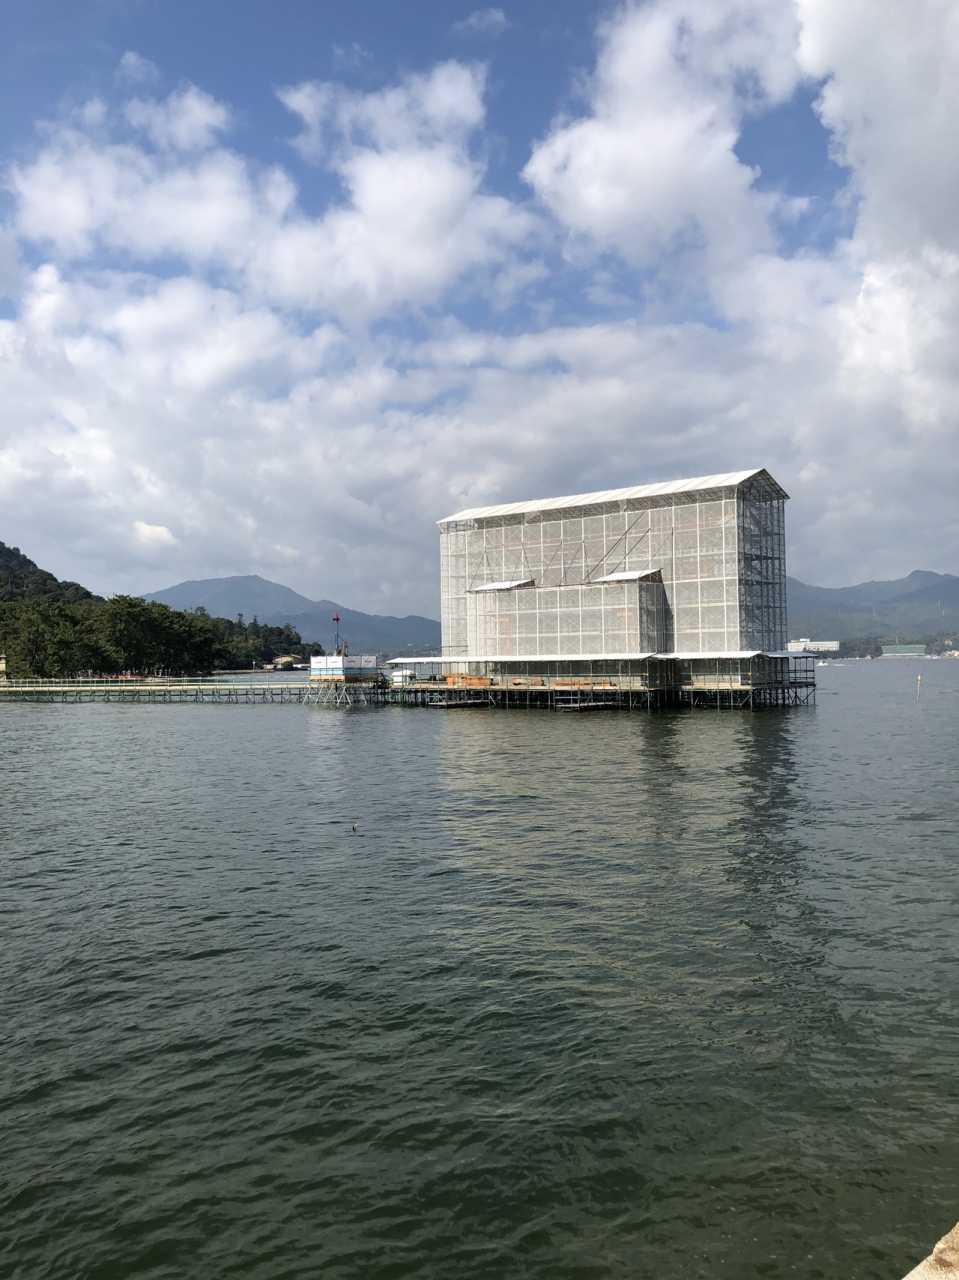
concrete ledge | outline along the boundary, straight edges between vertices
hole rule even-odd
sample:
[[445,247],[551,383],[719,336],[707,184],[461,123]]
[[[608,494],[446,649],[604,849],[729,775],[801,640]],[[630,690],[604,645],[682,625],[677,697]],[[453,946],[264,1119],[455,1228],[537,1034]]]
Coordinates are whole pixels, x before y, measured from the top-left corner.
[[959,1225],[958,1225],[938,1242],[930,1255],[904,1277],[904,1280],[959,1280]]

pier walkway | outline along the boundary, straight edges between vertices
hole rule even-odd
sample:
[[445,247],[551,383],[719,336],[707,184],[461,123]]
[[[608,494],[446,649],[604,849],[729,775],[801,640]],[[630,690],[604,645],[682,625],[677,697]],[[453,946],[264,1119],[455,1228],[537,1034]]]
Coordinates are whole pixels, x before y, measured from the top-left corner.
[[655,686],[640,679],[481,679],[423,680],[397,685],[382,677],[347,682],[310,680],[306,677],[277,679],[243,675],[182,678],[136,678],[39,680],[0,680],[0,702],[119,703],[298,703],[337,707],[397,705],[450,710],[478,707],[506,709],[537,709],[561,712],[588,712],[606,710],[653,710],[666,707],[692,707],[745,710],[808,705],[815,701],[815,681],[803,675],[783,683],[745,683],[738,679],[715,678]]
[[290,703],[307,701],[314,692],[306,678],[296,681],[234,680],[214,677],[177,679],[159,678],[126,679],[0,680],[0,703],[13,701],[81,703],[94,702],[143,703]]

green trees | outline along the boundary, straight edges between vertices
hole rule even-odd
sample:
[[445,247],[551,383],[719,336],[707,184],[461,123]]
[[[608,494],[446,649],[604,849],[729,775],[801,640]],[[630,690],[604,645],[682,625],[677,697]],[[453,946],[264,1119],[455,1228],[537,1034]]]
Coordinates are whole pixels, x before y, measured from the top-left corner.
[[226,665],[235,669],[244,669],[269,663],[279,654],[298,654],[305,657],[311,652],[323,652],[319,645],[304,645],[298,632],[289,624],[278,627],[259,623],[256,617],[246,624],[240,614],[235,622],[222,618],[210,618],[204,609],[197,609],[192,616],[207,617],[212,624],[219,644],[225,656]]
[[121,595],[105,600],[76,583],[60,581],[20,552],[0,542],[0,652],[6,652],[9,677],[58,678],[80,674],[199,674],[225,669],[248,669],[266,664],[279,654],[307,654],[323,651],[318,645],[303,645],[300,636],[291,626],[273,627],[258,623],[212,617],[203,609],[177,611],[164,604]]
[[92,597],[74,603],[41,598],[0,602],[0,652],[6,652],[9,677],[63,677],[85,672],[97,674],[193,674],[225,669],[247,669],[264,664],[280,653],[305,653],[318,646],[303,646],[299,634],[288,625],[275,627],[211,617],[203,610],[182,613],[160,603],[119,595],[106,601]]
[[18,549],[0,542],[0,602],[19,601],[38,599],[69,603],[100,599],[78,583],[58,580],[53,574],[41,569]]
[[127,596],[117,596],[96,607],[91,620],[93,632],[104,652],[112,656],[114,670],[155,674],[177,674],[207,670],[222,665],[211,620],[172,610],[168,606]]

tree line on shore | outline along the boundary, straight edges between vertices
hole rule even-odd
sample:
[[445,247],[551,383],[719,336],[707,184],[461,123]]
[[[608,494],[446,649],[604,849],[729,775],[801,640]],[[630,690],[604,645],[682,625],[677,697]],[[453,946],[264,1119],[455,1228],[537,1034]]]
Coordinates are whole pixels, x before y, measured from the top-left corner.
[[923,644],[930,655],[940,655],[959,647],[959,637],[953,632],[939,632],[931,635],[871,636],[850,637],[840,641],[839,658],[877,658],[881,656],[883,647],[895,644]]
[[106,600],[74,582],[61,581],[35,564],[17,548],[0,543],[0,653],[6,653],[8,676],[49,678],[68,677],[83,673],[94,675],[135,674],[201,674],[225,669],[246,670],[272,662],[279,654],[308,658],[310,654],[323,652],[319,645],[305,644],[292,625],[271,626],[239,616],[235,621],[210,615],[204,608],[180,612],[160,603],[122,595]]
[[288,623],[281,627],[252,622],[213,617],[204,610],[178,611],[160,603],[119,595],[109,600],[88,600],[72,603],[42,599],[0,603],[0,651],[7,654],[7,675],[13,677],[69,677],[80,673],[103,674],[175,675],[208,673],[225,669],[242,670],[262,666],[282,654],[305,658],[320,647],[302,643],[301,637]]

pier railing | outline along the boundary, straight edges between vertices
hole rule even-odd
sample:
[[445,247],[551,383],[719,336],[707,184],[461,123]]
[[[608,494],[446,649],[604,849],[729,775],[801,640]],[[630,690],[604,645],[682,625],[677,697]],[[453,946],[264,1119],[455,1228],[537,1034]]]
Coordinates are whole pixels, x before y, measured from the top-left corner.
[[58,680],[38,679],[8,679],[0,681],[0,701],[67,702],[303,702],[311,691],[307,678],[274,680],[237,677],[213,677],[178,678],[155,677],[133,678],[78,678]]

